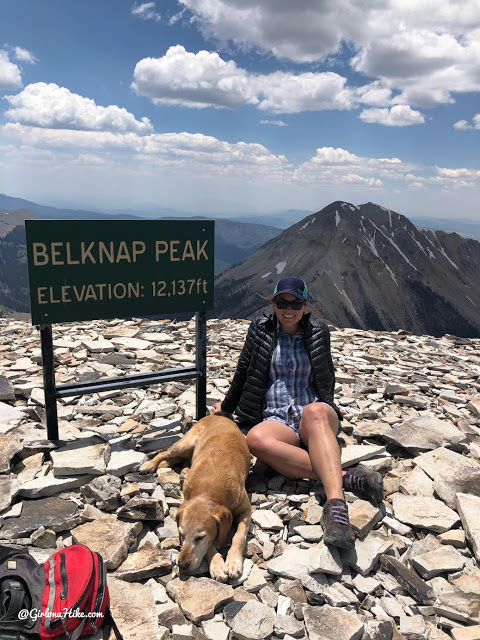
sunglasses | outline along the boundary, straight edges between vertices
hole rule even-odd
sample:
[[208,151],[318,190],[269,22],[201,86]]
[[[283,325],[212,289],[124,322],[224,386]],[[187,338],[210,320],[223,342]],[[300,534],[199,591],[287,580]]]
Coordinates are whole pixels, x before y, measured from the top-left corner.
[[278,298],[273,301],[278,309],[286,309],[290,307],[294,310],[301,310],[304,305],[304,300],[297,299],[290,301],[280,298]]

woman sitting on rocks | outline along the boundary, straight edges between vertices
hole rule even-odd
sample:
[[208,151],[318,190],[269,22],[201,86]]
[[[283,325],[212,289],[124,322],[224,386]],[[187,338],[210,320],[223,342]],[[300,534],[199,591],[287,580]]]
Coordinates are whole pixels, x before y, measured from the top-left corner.
[[231,386],[223,402],[214,404],[214,410],[237,414],[240,426],[250,428],[246,437],[251,453],[278,472],[287,476],[320,480],[325,488],[327,501],[323,508],[324,543],[350,549],[354,544],[354,534],[350,524],[343,489],[354,490],[371,499],[381,501],[383,497],[383,480],[380,473],[368,471],[359,467],[342,472],[340,451],[336,435],[342,415],[333,401],[335,377],[330,347],[330,334],[327,324],[310,318],[311,313],[306,313],[307,287],[304,281],[295,277],[283,277],[275,287],[272,299],[274,311],[272,315],[254,319],[250,325]]

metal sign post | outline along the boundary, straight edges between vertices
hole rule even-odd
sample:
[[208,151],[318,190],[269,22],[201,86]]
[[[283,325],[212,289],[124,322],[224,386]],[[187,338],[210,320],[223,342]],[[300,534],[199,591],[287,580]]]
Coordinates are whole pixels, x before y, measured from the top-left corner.
[[[196,420],[206,416],[206,310],[213,309],[214,247],[214,221],[82,221],[52,221],[30,220],[26,222],[32,324],[40,324],[47,431],[49,440],[59,440],[56,400],[64,397],[82,395],[115,389],[144,386],[172,380],[196,379]],[[196,356],[195,366],[151,372],[88,382],[56,385],[52,331],[52,323],[164,314],[195,310]]]

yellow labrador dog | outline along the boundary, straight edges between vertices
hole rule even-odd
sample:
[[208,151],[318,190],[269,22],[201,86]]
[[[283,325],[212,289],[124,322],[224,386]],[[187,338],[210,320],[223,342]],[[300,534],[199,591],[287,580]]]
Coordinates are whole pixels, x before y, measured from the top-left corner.
[[[182,571],[193,572],[205,557],[209,565],[210,576],[219,581],[240,577],[243,566],[243,553],[251,517],[251,506],[245,487],[245,481],[249,471],[250,455],[245,438],[235,423],[224,415],[215,414],[201,419],[178,441],[168,449],[140,466],[141,473],[148,473],[162,467],[171,467],[183,460],[191,460],[191,466],[183,486],[184,500],[177,513],[177,521],[181,543],[181,549],[178,560],[179,567]],[[225,561],[215,547],[214,541],[218,540],[219,548],[225,545],[234,518],[238,525]]]

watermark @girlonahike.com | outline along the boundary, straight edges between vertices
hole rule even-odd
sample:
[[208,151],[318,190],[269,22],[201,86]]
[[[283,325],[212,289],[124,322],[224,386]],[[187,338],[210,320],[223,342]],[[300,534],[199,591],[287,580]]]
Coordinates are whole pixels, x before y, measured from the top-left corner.
[[100,612],[84,612],[77,609],[73,610],[66,607],[61,611],[51,611],[47,608],[44,612],[38,609],[23,609],[19,611],[18,618],[22,620],[31,619],[36,621],[39,618],[96,618],[105,616]]

